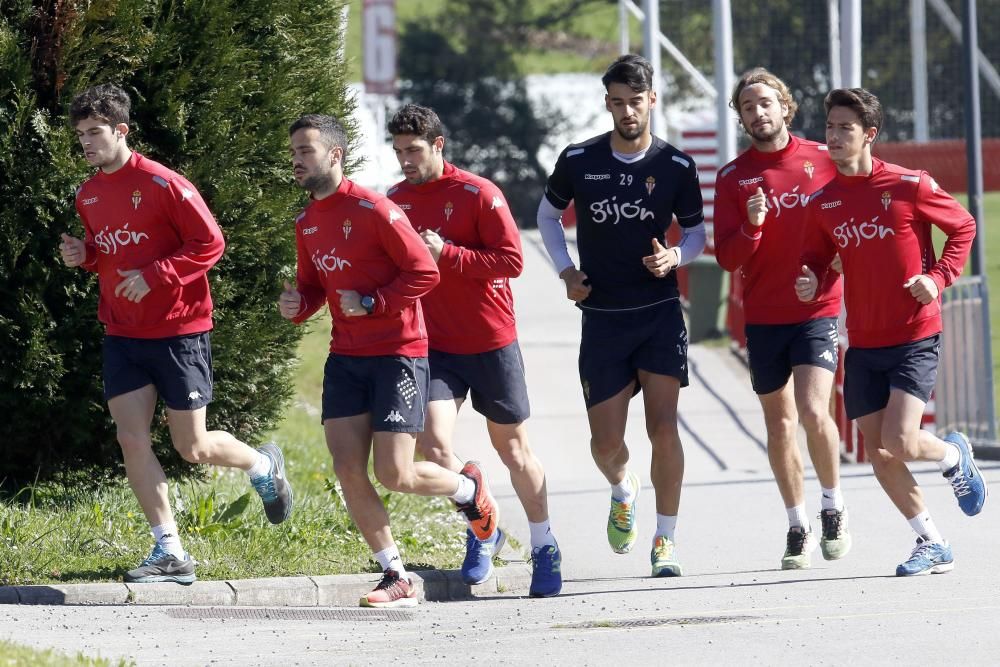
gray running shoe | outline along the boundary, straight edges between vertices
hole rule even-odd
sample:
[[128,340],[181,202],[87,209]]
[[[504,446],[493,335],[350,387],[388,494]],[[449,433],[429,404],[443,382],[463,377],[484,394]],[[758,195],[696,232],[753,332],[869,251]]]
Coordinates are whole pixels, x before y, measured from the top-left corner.
[[196,581],[195,562],[187,553],[182,560],[164,551],[160,545],[156,544],[151,553],[140,566],[127,572],[124,576],[124,582],[132,583],[173,582],[188,585]]
[[271,470],[267,475],[251,478],[252,485],[262,499],[266,516],[272,524],[279,524],[288,519],[292,512],[293,504],[293,494],[292,489],[285,475],[285,467],[283,455],[280,448],[275,444],[269,443],[262,446],[257,450],[269,458],[272,463]]

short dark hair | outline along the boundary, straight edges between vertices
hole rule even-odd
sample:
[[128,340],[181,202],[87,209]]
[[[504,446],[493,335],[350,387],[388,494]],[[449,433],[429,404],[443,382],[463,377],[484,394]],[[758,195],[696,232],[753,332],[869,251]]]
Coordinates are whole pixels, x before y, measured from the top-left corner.
[[113,126],[122,123],[129,124],[131,101],[129,95],[121,88],[113,84],[100,84],[86,89],[75,96],[71,102],[70,111],[70,122],[74,126],[81,121],[91,117],[104,121]]
[[790,125],[795,116],[798,106],[785,82],[765,68],[757,67],[743,73],[735,85],[729,105],[738,115],[742,125],[742,118],[739,101],[740,96],[745,88],[758,84],[762,84],[776,90],[779,102],[785,104],[787,111],[783,119],[786,125]]
[[388,124],[388,131],[392,136],[405,135],[414,135],[431,143],[439,136],[444,136],[444,127],[439,117],[432,108],[410,103],[405,105],[396,112]]
[[653,77],[654,73],[652,66],[644,57],[636,54],[626,54],[615,60],[607,69],[602,78],[602,83],[606,89],[613,83],[627,84],[634,92],[641,92],[652,90]]
[[289,129],[289,136],[301,129],[318,129],[321,142],[329,148],[341,148],[344,158],[346,159],[348,143],[347,134],[342,124],[332,116],[320,114],[305,114],[292,123]]
[[839,89],[831,90],[823,101],[827,115],[833,107],[847,107],[854,111],[858,117],[864,129],[874,127],[880,132],[883,120],[883,109],[880,101],[874,94],[863,88]]

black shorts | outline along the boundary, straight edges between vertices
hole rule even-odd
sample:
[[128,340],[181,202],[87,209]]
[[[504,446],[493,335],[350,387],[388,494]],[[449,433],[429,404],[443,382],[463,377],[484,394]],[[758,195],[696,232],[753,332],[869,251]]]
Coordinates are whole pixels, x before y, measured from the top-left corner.
[[209,332],[182,336],[153,339],[144,339],[107,335],[103,340],[102,368],[105,401],[152,384],[166,405],[172,410],[196,410],[211,402],[213,385],[211,348]]
[[924,339],[896,346],[876,348],[848,348],[845,358],[844,400],[848,419],[856,419],[883,409],[887,406],[891,387],[898,389],[917,397],[927,404],[935,384],[940,346],[940,333]]
[[526,386],[523,358],[516,340],[507,346],[487,352],[474,354],[456,354],[432,350],[429,354],[430,376],[429,401],[456,399],[464,399],[471,390],[473,408],[492,422],[499,424],[517,424],[526,420],[530,414],[529,401]]
[[794,366],[805,365],[820,367],[835,373],[838,365],[838,326],[837,317],[811,319],[801,323],[773,325],[749,324],[745,326],[747,352],[753,389],[758,395],[768,394],[785,387]]
[[324,371],[322,406],[322,420],[355,416],[371,412],[372,431],[381,432],[418,433],[424,431],[425,405],[428,382],[428,359],[402,356],[380,356],[364,357],[329,354]]
[[635,394],[641,389],[637,381],[639,370],[677,378],[683,387],[688,385],[687,350],[687,333],[679,300],[675,299],[635,311],[616,312],[583,310],[579,370],[585,401],[588,409],[614,396],[631,382],[636,381]]

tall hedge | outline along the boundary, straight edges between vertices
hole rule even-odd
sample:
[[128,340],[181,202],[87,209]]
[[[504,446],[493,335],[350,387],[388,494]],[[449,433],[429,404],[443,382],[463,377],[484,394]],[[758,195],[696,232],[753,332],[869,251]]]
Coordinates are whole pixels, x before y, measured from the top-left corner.
[[[94,275],[61,266],[57,248],[60,232],[83,233],[73,207],[74,187],[91,173],[65,117],[72,95],[88,86],[109,81],[123,86],[133,97],[131,147],[179,171],[196,184],[219,221],[227,242],[226,254],[209,276],[216,306],[214,334],[215,400],[209,409],[209,427],[226,429],[251,442],[274,423],[291,392],[290,373],[300,332],[280,318],[274,305],[282,278],[294,275],[293,216],[304,200],[290,177],[286,127],[302,112],[323,112],[346,118],[354,105],[347,95],[341,51],[343,0],[75,0],[17,0],[0,4],[0,413],[0,479],[7,487],[84,471],[90,479],[118,471],[121,457],[101,391],[100,350],[102,327],[96,322],[97,286]],[[187,469],[173,453],[162,414],[155,420],[156,449],[172,473]]]

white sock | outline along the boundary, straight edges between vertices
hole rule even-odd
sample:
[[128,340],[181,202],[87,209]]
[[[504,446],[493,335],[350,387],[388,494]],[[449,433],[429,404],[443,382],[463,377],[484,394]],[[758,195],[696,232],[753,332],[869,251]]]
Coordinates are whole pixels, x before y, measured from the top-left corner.
[[948,445],[945,456],[939,461],[937,463],[942,473],[946,473],[958,464],[960,460],[960,451],[957,445],[947,441],[943,441]]
[[464,475],[458,475],[459,480],[458,487],[455,493],[448,497],[460,505],[464,505],[473,501],[476,489],[474,481]]
[[392,569],[397,572],[401,577],[405,575],[405,570],[398,548],[394,545],[375,554],[375,557],[383,571]]
[[175,522],[151,527],[154,538],[163,550],[179,559],[183,559],[185,555]]
[[664,515],[657,513],[657,523],[656,532],[654,536],[654,541],[656,536],[664,536],[672,542],[676,542],[675,537],[677,519],[676,515],[672,516]]
[[265,476],[271,473],[272,467],[272,460],[268,456],[258,451],[256,453],[256,459],[252,466],[246,471],[251,479]]
[[924,511],[907,521],[915,532],[927,542],[943,542],[943,538],[933,521],[928,511]]
[[637,495],[638,489],[632,488],[631,481],[631,476],[626,471],[626,475],[620,483],[612,485],[612,496],[617,502],[631,503]]
[[841,487],[837,486],[829,489],[827,488],[821,488],[821,510],[834,509],[841,511],[844,509],[844,505]]
[[529,521],[530,538],[532,549],[537,549],[546,546],[556,546],[556,541],[551,531],[549,518],[541,522],[535,523]]
[[807,532],[809,531],[810,527],[804,504],[803,504],[792,507],[786,509],[790,528],[801,527]]

